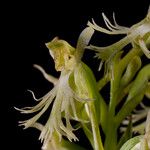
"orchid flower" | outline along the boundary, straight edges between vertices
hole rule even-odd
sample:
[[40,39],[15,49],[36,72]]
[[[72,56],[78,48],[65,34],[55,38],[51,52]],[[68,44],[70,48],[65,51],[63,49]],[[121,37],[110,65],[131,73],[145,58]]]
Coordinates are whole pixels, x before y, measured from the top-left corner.
[[[20,125],[24,126],[25,129],[31,127],[35,127],[39,129],[41,125],[38,121],[41,116],[46,112],[50,105],[53,105],[51,110],[50,115],[46,123],[42,129],[41,128],[41,133],[39,138],[43,143],[43,147],[47,150],[48,144],[52,139],[54,132],[59,136],[59,140],[60,142],[63,136],[67,137],[70,141],[77,141],[78,139],[73,132],[76,129],[72,125],[70,121],[71,119],[75,119],[77,121],[82,122],[87,120],[80,118],[77,111],[77,102],[81,104],[86,103],[94,100],[89,92],[89,88],[88,86],[89,82],[88,73],[85,73],[85,70],[88,71],[87,67],[81,60],[85,47],[87,46],[94,31],[91,27],[86,27],[80,35],[77,45],[77,48],[72,47],[69,43],[56,37],[50,42],[45,44],[49,50],[50,54],[53,58],[55,63],[55,69],[61,72],[59,79],[47,74],[41,66],[35,65],[36,68],[41,71],[46,79],[54,84],[54,88],[44,96],[37,100],[35,97],[33,92],[31,91],[35,100],[39,101],[38,105],[31,107],[26,107],[21,109],[15,108],[22,113],[28,114],[38,112],[35,116],[30,119],[24,121],[20,121]],[[94,132],[98,135],[97,139],[100,138],[98,133],[94,126]],[[96,142],[95,147],[99,147],[99,142],[101,141]],[[63,117],[66,120],[63,123]],[[87,112],[90,111],[86,107]],[[90,114],[87,114],[89,117],[90,119]],[[93,116],[96,117],[96,115]]]
[[115,19],[115,15],[113,13],[114,26],[105,15],[106,14],[102,13],[103,18],[106,25],[108,29],[106,29],[97,25],[93,19],[91,24],[90,20],[88,23],[88,26],[92,27],[94,29],[103,33],[111,35],[126,34],[126,36],[119,41],[109,46],[104,47],[100,47],[94,46],[92,45],[88,46],[88,48],[97,52],[96,57],[99,57],[97,58],[101,59],[100,68],[98,69],[101,69],[103,63],[106,62],[106,64],[110,62],[110,61],[117,52],[122,50],[126,45],[131,44],[134,46],[132,47],[137,47],[141,49],[141,50],[146,56],[146,57],[150,59],[150,52],[148,49],[148,48],[150,44],[150,7],[147,16],[140,22],[130,27],[130,28],[118,25]]

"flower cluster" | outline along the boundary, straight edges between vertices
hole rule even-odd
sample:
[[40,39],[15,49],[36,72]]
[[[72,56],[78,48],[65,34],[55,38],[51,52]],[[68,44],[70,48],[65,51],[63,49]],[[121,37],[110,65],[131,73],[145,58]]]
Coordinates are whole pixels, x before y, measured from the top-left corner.
[[[150,149],[150,115],[149,108],[142,103],[144,97],[150,98],[150,64],[142,66],[142,55],[146,56],[145,59],[150,59],[150,9],[145,18],[140,22],[130,27],[126,27],[118,25],[113,14],[114,25],[111,23],[104,13],[101,14],[108,29],[99,26],[93,21],[87,23],[88,27],[83,30],[80,35],[76,47],[72,47],[69,43],[56,37],[50,42],[46,43],[46,46],[49,50],[49,52],[54,61],[56,71],[60,72],[60,76],[58,79],[46,73],[42,67],[38,65],[33,66],[38,69],[49,82],[53,83],[54,87],[44,96],[39,99],[37,99],[32,91],[30,91],[38,104],[32,107],[25,107],[21,109],[15,108],[22,113],[27,114],[36,113],[33,117],[24,121],[20,121],[20,125],[25,128],[34,127],[41,131],[39,138],[43,143],[42,150],[61,149],[59,150],[69,149],[75,150],[76,149],[82,150],[83,149],[74,143],[68,143],[70,142],[79,140],[74,131],[81,126],[85,134],[94,150],[117,150],[121,148],[121,150],[137,150],[139,149],[146,150]],[[103,77],[97,82],[91,70],[81,59],[86,48],[96,51],[96,57],[102,60],[99,67],[99,71],[105,62]],[[98,47],[93,45],[89,45],[89,41],[93,35],[95,30],[111,35],[125,34],[125,37],[113,44],[105,47]],[[40,118],[47,112],[51,112],[45,124],[40,124]],[[100,95],[108,84],[110,94],[109,98]],[[124,49],[129,43],[133,47],[127,52],[124,53]],[[132,132],[137,132],[141,134],[140,136],[132,138]],[[119,129],[124,132],[119,140],[117,136]],[[146,116],[148,112],[147,121],[138,123]],[[103,132],[104,137],[104,147],[101,137],[101,132]],[[142,110],[136,109],[140,103]],[[74,125],[71,120],[75,120],[77,124]]]

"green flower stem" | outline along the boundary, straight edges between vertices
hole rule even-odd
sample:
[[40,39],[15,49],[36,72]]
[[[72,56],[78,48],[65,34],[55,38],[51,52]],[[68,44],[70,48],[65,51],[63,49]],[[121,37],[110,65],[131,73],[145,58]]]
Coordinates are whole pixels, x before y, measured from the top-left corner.
[[105,141],[104,148],[106,150],[116,150],[117,146],[117,129],[112,118],[110,120],[109,118],[108,124],[109,128],[108,128]]
[[113,74],[111,79],[110,82],[111,85],[110,90],[110,100],[108,114],[107,130],[105,142],[105,150],[116,150],[117,140],[117,129],[114,121],[115,113],[116,104],[117,102],[118,92],[117,92],[119,88],[120,79],[121,77],[120,73],[118,69],[118,65],[119,57],[121,55],[116,55],[114,58],[113,62],[112,66],[113,64],[113,70],[112,74]]
[[117,130],[114,120],[115,113],[116,101],[117,100],[116,97],[117,96],[114,91],[115,88],[112,86],[117,83],[117,80],[111,79],[111,93],[109,107],[108,117],[107,128],[105,143],[105,150],[116,150],[117,140]]
[[121,87],[120,90],[117,92],[120,93],[117,100],[117,106],[119,104],[128,93],[130,89],[132,86],[133,82],[132,82],[129,84],[124,88],[122,89]]
[[117,127],[118,127],[115,121],[115,110],[118,103],[119,93],[121,86],[120,88],[120,83],[121,77],[126,67],[132,58],[137,55],[141,55],[141,54],[140,50],[136,49],[132,49],[121,61],[119,55],[121,54],[119,54],[114,57],[113,64],[113,77],[112,77],[110,82],[111,84],[110,98],[109,109],[108,115],[107,130],[105,142],[105,150],[116,150],[117,140]]
[[93,141],[94,143],[93,142],[94,148],[94,150],[104,150],[101,138],[99,127],[96,113],[95,108],[94,102],[92,101],[88,103],[88,105],[90,117],[91,124],[93,136]]
[[128,64],[132,59],[133,57],[137,55],[140,56],[143,54],[141,50],[137,48],[134,48],[130,50],[126,55],[127,56],[125,56],[120,60],[119,64],[118,69],[120,72],[122,74]]
[[110,76],[106,75],[104,77],[97,82],[97,87],[99,91],[109,82],[109,77]]

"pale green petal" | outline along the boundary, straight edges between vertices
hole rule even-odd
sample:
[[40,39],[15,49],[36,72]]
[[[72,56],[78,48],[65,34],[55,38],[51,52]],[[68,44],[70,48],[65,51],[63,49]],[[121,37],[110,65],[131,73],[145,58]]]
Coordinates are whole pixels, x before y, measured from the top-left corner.
[[81,59],[81,58],[83,54],[84,50],[89,43],[90,39],[91,39],[93,34],[94,34],[94,29],[90,27],[86,27],[81,33],[78,39],[76,50],[76,55],[77,59]]
[[[42,73],[46,80],[47,80],[55,85],[58,81],[58,79],[51,75],[46,73],[44,69],[40,66],[36,64],[34,64],[34,67],[40,71]],[[50,52],[51,52],[51,51],[50,50]]]

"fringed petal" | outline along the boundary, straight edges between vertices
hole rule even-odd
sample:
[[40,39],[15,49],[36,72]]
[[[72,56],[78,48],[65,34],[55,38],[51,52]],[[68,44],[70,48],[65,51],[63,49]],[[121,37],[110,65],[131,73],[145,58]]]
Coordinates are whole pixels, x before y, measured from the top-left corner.
[[40,97],[41,100],[38,104],[32,107],[25,107],[20,109],[18,108],[14,108],[17,110],[21,112],[22,113],[28,114],[29,113],[33,113],[38,111],[42,109],[48,102],[51,103],[56,95],[57,88],[54,88],[44,96],[41,98]]
[[95,23],[93,19],[92,20],[92,24],[89,20],[87,24],[90,28],[91,27],[96,30],[106,34],[111,34],[109,35],[113,34],[113,32],[99,26]]
[[[61,140],[62,136],[66,136],[70,141],[74,140],[75,141],[79,140],[78,139],[73,132],[75,130],[71,124],[70,120],[72,119],[72,114],[74,115],[78,122],[79,120],[79,119],[77,115],[75,103],[76,98],[74,93],[72,89],[70,87],[68,81],[70,74],[64,74],[62,73],[59,80],[57,87],[58,87],[55,100],[54,101],[53,106],[51,111],[50,116],[42,131],[41,132],[39,139],[43,142],[43,146],[47,144],[52,137],[55,130],[58,135],[59,135],[59,139]],[[65,124],[62,120],[63,117],[65,119]],[[62,115],[63,111],[65,115],[63,116]]]
[[122,34],[126,34],[126,36],[117,42],[109,46],[103,47],[98,47],[90,45],[87,48],[95,51],[99,53],[95,54],[99,57],[98,58],[102,60],[102,62],[106,61],[111,61],[111,59],[117,52],[121,50],[127,45],[131,43],[134,47],[134,45],[139,45],[144,54],[150,59],[150,52],[147,47],[146,44],[147,41],[144,41],[144,37],[149,33],[150,33],[150,22],[149,15],[150,13],[148,11],[148,14],[145,19],[138,23],[130,27],[130,28],[118,25],[115,18],[115,14],[113,12],[113,17],[114,25],[113,25],[103,12],[102,14],[103,18],[108,30],[104,28],[99,26],[95,23],[93,19],[92,18],[92,23],[90,22],[88,22],[88,26],[92,27],[94,29],[103,33],[109,34],[112,35]]
[[21,121],[19,122],[21,126],[24,126],[24,130],[25,129],[34,125],[34,124],[42,115],[48,108],[51,103],[51,101],[48,101],[40,112],[30,119],[29,120]]
[[[92,24],[90,21],[86,24],[96,30],[106,34],[114,35],[121,34],[128,34],[129,30],[130,32],[129,28],[120,26],[119,25],[112,25],[112,24],[109,20],[105,15],[106,14],[102,13],[103,18],[106,25],[109,30],[106,29],[97,25],[93,19],[92,20]],[[117,24],[116,21],[115,19],[115,23]]]

